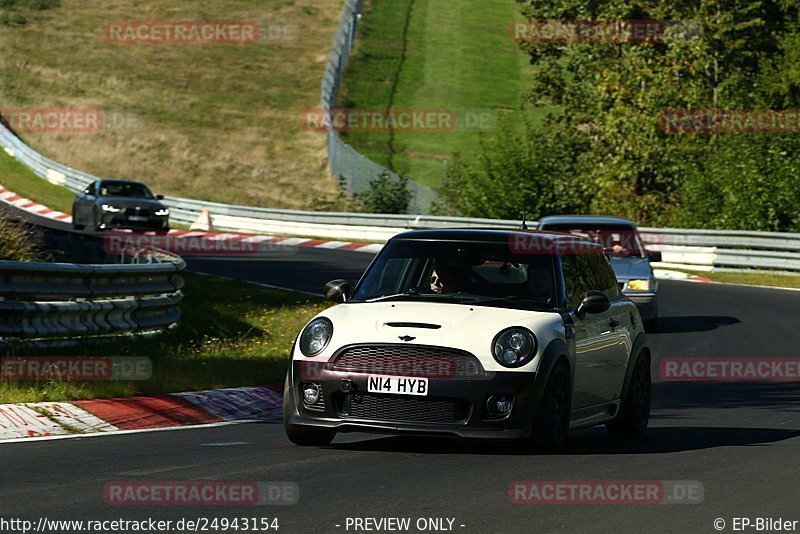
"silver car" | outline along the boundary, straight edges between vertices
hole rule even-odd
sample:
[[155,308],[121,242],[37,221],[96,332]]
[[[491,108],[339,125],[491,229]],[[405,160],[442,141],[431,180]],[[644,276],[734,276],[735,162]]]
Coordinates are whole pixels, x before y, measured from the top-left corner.
[[539,230],[562,232],[585,236],[602,245],[611,258],[611,264],[623,293],[635,303],[644,321],[652,325],[658,317],[658,283],[653,273],[651,262],[661,262],[661,253],[657,251],[646,251],[637,228],[634,222],[626,218],[603,216],[582,216],[553,216],[542,218],[539,224]]

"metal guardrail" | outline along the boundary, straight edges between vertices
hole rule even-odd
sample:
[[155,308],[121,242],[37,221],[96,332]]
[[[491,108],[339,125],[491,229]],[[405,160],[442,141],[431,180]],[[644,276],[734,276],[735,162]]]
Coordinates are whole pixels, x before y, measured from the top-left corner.
[[[394,235],[407,229],[454,227],[515,228],[520,224],[515,220],[477,219],[420,215],[399,215],[297,211],[232,205],[167,196],[165,202],[172,210],[172,220],[190,225],[204,209],[209,210],[215,228],[219,230],[270,233],[350,240],[386,241]],[[645,243],[663,250],[664,265],[699,269],[726,268],[754,268],[796,272],[800,271],[800,234],[770,232],[652,228],[641,228]],[[97,178],[48,159],[37,153],[0,124],[0,142],[8,153],[30,168],[38,176],[77,192]],[[529,226],[533,229],[537,223],[531,222]]]
[[[328,166],[333,176],[338,178],[342,187],[350,194],[368,191],[371,182],[384,174],[397,181],[401,177],[393,171],[374,162],[343,141],[339,134],[330,126],[327,133]],[[335,108],[336,98],[356,34],[356,30],[363,11],[363,0],[347,0],[335,34],[321,88],[321,100],[322,108],[326,113]],[[412,194],[409,210],[414,213],[427,212],[437,195],[433,188],[409,180],[409,188]]]
[[18,340],[87,336],[141,332],[166,328],[179,321],[183,281],[179,273],[186,267],[182,259],[169,262],[132,265],[91,265],[0,261],[0,338]]

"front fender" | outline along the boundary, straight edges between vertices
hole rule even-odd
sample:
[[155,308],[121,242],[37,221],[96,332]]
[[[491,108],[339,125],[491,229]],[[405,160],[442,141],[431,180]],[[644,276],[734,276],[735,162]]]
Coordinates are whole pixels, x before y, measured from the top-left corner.
[[632,374],[639,359],[643,354],[650,355],[650,349],[644,332],[640,332],[633,344],[627,366],[625,378],[620,396],[620,399],[625,399],[627,395]]

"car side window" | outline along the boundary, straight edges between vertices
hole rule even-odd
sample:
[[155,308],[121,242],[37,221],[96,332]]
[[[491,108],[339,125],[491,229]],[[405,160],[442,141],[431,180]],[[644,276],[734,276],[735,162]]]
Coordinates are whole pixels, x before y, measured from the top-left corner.
[[585,274],[590,273],[589,267],[586,263],[586,255],[580,254],[562,254],[560,257],[564,279],[566,298],[566,306],[569,308],[574,308],[578,306],[584,293],[590,289],[590,283]]
[[612,299],[619,296],[619,286],[607,256],[599,253],[591,253],[587,254],[566,254],[561,256],[561,260],[564,277],[567,308],[577,307],[583,294],[590,290],[597,290],[602,292]]
[[616,298],[620,293],[618,282],[611,266],[609,258],[606,254],[591,254],[590,257],[592,272],[595,278],[595,283],[593,288],[601,291],[607,295],[611,299]]

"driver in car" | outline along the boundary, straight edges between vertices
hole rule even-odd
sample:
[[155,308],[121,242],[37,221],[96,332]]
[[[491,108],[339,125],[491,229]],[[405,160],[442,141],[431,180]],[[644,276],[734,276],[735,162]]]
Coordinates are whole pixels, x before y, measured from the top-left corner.
[[433,292],[439,294],[465,292],[469,291],[472,272],[471,267],[468,263],[454,259],[437,259],[430,278],[430,287]]

